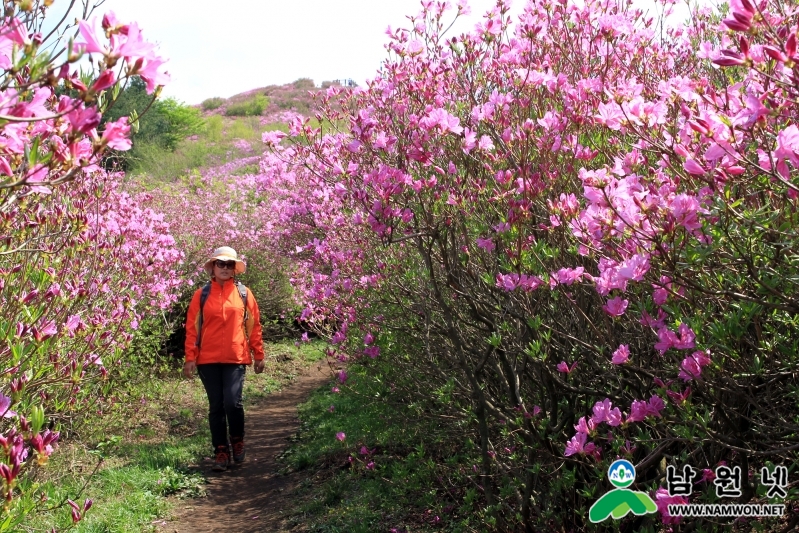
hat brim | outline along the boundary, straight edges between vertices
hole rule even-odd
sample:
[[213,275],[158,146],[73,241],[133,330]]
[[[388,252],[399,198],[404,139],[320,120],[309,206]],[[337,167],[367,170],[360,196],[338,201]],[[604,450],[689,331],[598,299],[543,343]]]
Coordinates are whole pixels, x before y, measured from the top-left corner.
[[213,264],[216,260],[229,261],[235,261],[236,263],[235,274],[243,274],[246,270],[246,265],[242,260],[222,254],[212,257],[205,263],[204,268],[209,275],[213,275]]

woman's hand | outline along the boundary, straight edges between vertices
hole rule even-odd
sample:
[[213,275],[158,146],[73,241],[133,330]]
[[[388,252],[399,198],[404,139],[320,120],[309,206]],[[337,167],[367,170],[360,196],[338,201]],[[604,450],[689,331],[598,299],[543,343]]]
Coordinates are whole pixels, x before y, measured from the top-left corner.
[[183,369],[184,376],[190,379],[192,378],[196,369],[196,363],[193,361],[185,361]]
[[265,364],[264,360],[255,360],[254,363],[254,370],[256,374],[259,374],[263,372],[265,367]]

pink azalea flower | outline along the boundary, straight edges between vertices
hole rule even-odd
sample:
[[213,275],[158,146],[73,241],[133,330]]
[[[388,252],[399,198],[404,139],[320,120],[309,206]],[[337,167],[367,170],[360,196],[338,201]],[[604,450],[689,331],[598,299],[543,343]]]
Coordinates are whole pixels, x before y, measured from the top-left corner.
[[485,151],[490,151],[494,149],[494,145],[490,137],[486,135],[482,135],[478,143],[478,148]]
[[659,511],[662,516],[662,522],[665,524],[676,524],[680,522],[682,518],[671,516],[668,512],[668,506],[672,504],[685,504],[689,503],[689,500],[683,496],[669,496],[668,491],[664,488],[659,488],[655,494],[655,502]]
[[[144,59],[149,59],[153,58],[151,53],[156,46],[144,40],[137,23],[134,22],[129,24],[125,36],[119,40],[112,40],[112,43],[118,44],[112,52],[116,57],[123,57],[129,61],[134,62],[138,66],[138,62]],[[141,75],[142,71],[137,71]],[[161,58],[155,58],[157,61]]]
[[544,284],[543,280],[536,276],[530,276],[523,274],[519,276],[519,282],[518,287],[526,292],[531,292],[539,287]]
[[67,114],[67,118],[73,130],[79,133],[88,133],[100,124],[101,117],[94,107],[86,108],[81,106]]
[[795,165],[798,159],[796,155],[799,150],[799,128],[793,124],[779,132],[777,136],[777,148],[774,152],[775,158],[782,159],[790,159]]
[[683,169],[690,174],[695,175],[704,175],[707,171],[698,163],[693,159],[688,158],[683,166]]
[[705,366],[709,365],[711,361],[705,352],[697,351],[684,359],[681,364],[680,367],[679,377],[685,381],[689,381],[701,377],[702,370]]
[[711,469],[703,469],[701,478],[700,479],[697,483],[705,482],[709,482],[713,481],[716,477],[715,472]]
[[650,270],[650,263],[648,258],[639,254],[637,254],[624,261],[620,264],[617,272],[619,277],[626,280],[643,281],[645,274]]
[[629,359],[630,355],[629,346],[625,344],[619,346],[617,350],[613,354],[612,359],[612,363],[616,365],[620,365],[626,363]]
[[587,420],[585,416],[584,416],[579,419],[578,423],[574,426],[575,430],[579,433],[583,433],[590,434],[594,432],[596,428],[595,422],[593,418]]
[[159,71],[160,67],[166,62],[160,58],[154,58],[148,61],[147,61],[143,68],[139,69],[139,76],[146,81],[146,93],[151,95],[157,86],[162,86],[168,83],[172,79],[168,73]]
[[626,455],[631,455],[637,448],[637,446],[631,444],[629,440],[625,440],[625,444],[621,449],[625,454]]
[[114,71],[110,69],[105,69],[98,78],[92,85],[92,91],[99,92],[113,85],[116,80],[115,76]]
[[507,291],[511,291],[516,289],[519,281],[519,275],[514,273],[510,274],[497,274],[496,279],[496,286],[503,289]]
[[695,347],[695,334],[685,323],[681,323],[679,327],[679,336],[677,340],[674,344],[675,349],[684,350],[691,349]]
[[695,334],[684,322],[679,327],[679,335],[663,326],[658,332],[659,342],[654,345],[656,349],[663,353],[672,348],[683,350],[690,349],[695,347]]
[[627,307],[628,307],[629,301],[618,296],[606,302],[603,308],[607,313],[613,316],[619,316],[623,315]]
[[642,318],[640,319],[640,323],[651,328],[660,330],[664,328],[666,316],[665,312],[661,309],[658,309],[658,315],[656,319],[650,315],[644,310],[642,313]]
[[278,145],[288,134],[278,130],[273,131],[267,131],[262,134],[262,141],[266,144],[272,146]]
[[493,251],[496,247],[496,246],[493,240],[489,238],[477,238],[476,240],[478,247],[485,250],[489,252]]
[[640,400],[634,400],[631,405],[630,414],[625,421],[627,423],[636,422],[640,422],[646,419],[648,412],[648,405],[646,401]]
[[378,346],[369,346],[363,350],[364,355],[366,355],[373,359],[374,359],[379,356],[380,351],[380,347]]
[[97,53],[104,54],[107,52],[107,48],[101,43],[101,39],[98,37],[99,31],[96,26],[96,18],[94,18],[90,21],[79,20],[79,32],[84,41],[79,41],[74,43],[78,49],[88,53]]
[[669,294],[669,290],[662,288],[658,288],[653,291],[653,301],[656,305],[661,306],[667,301]]
[[571,373],[577,365],[577,362],[574,362],[570,367],[565,361],[561,361],[563,362],[558,363],[557,368],[558,372],[564,373],[567,374]]
[[586,433],[579,432],[572,437],[572,438],[566,445],[565,449],[564,454],[567,457],[577,454],[584,453],[585,449],[584,447],[586,442],[587,437]]
[[416,55],[420,54],[424,51],[425,47],[424,43],[418,40],[413,40],[408,42],[405,48],[407,53],[411,55]]
[[691,393],[691,389],[692,388],[688,387],[681,393],[668,390],[667,393],[668,397],[677,404],[680,405],[686,402]]
[[599,113],[594,117],[597,123],[602,124],[613,130],[620,130],[622,121],[626,119],[620,107],[616,102],[610,102],[608,103],[600,103],[598,107]]
[[117,31],[121,30],[121,33],[127,33],[127,25],[121,24],[116,17],[115,13],[113,11],[109,11],[104,14],[102,21],[102,27],[106,30]]
[[675,218],[676,222],[684,227],[689,231],[693,232],[701,228],[702,224],[697,215],[701,212],[699,201],[693,196],[683,193],[674,197],[670,206],[672,214]]
[[12,402],[11,398],[4,395],[0,393],[0,417],[5,418],[11,418],[16,416],[17,414],[15,411],[9,410]]
[[561,284],[570,285],[578,281],[583,277],[584,273],[584,267],[578,267],[576,268],[562,268],[551,275]]
[[468,128],[465,128],[463,132],[464,138],[462,142],[462,146],[463,152],[468,154],[472,150],[474,149],[477,143],[477,137],[476,133]]
[[58,332],[57,326],[56,326],[54,321],[50,320],[46,321],[40,325],[41,330],[34,326],[32,329],[32,333],[36,341],[39,342],[43,341],[56,335]]
[[344,432],[337,432],[336,435],[336,439],[342,442],[346,439],[346,436]]
[[122,151],[129,150],[132,144],[129,138],[130,127],[127,123],[129,117],[121,117],[118,121],[107,123],[102,135],[102,142],[112,149]]
[[646,410],[648,415],[656,417],[661,417],[661,411],[665,408],[665,404],[661,398],[657,395],[653,395],[647,403]]
[[596,426],[600,423],[609,421],[612,408],[612,402],[607,398],[602,401],[596,402],[593,408],[593,415],[592,420]]
[[65,323],[65,327],[70,334],[73,334],[76,329],[81,325],[81,320],[79,315],[70,315]]
[[620,410],[616,407],[611,410],[607,415],[607,419],[606,421],[611,427],[616,427],[622,424],[622,414]]

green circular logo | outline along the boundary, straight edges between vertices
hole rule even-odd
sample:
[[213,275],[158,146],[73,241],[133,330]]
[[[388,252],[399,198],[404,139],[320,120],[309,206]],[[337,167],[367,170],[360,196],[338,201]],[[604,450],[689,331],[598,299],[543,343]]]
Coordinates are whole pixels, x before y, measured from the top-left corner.
[[621,488],[625,488],[632,484],[635,479],[635,468],[628,460],[620,459],[613,462],[608,469],[608,477],[610,482],[616,487]]

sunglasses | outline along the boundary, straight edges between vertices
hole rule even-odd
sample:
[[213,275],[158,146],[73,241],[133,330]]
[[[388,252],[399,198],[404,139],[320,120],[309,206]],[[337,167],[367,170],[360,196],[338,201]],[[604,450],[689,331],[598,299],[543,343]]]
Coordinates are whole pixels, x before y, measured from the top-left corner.
[[234,269],[236,265],[236,261],[224,261],[216,260],[215,262],[215,266],[221,269]]

